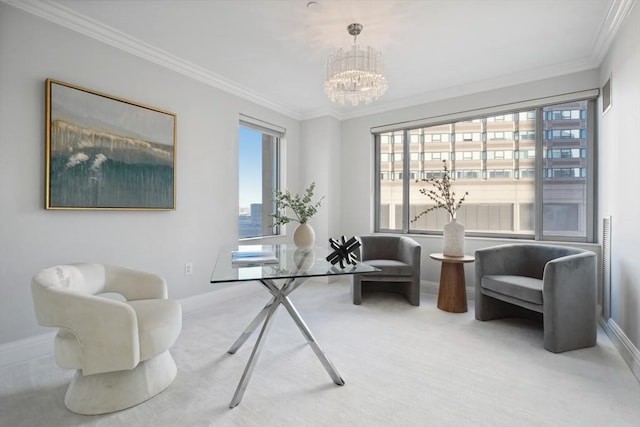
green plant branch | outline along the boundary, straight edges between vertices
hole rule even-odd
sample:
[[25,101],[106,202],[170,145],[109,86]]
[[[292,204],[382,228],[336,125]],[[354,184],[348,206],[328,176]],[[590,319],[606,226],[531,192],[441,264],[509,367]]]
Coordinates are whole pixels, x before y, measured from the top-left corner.
[[[315,182],[312,182],[301,197],[299,194],[291,194],[289,190],[283,191],[275,190],[275,197],[276,209],[275,213],[270,215],[275,219],[274,226],[286,224],[293,221],[303,224],[316,214],[320,206],[324,196],[320,198],[316,203],[312,202],[315,188]],[[295,217],[287,215],[287,209],[292,211]]]

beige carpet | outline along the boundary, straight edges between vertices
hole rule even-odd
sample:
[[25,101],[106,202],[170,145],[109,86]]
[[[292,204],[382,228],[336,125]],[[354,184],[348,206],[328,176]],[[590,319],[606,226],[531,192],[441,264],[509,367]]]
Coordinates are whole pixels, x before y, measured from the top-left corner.
[[335,386],[286,312],[281,306],[241,405],[231,410],[228,406],[254,343],[255,335],[233,356],[225,352],[270,297],[258,284],[248,283],[220,290],[220,302],[185,315],[183,331],[172,352],[179,368],[177,379],[165,392],[134,408],[102,416],[79,416],[65,410],[63,398],[71,372],[57,368],[51,356],[1,370],[0,425],[4,427],[30,426],[432,426],[640,426],[640,386],[606,335],[599,330],[597,347],[554,355],[542,348],[542,326],[524,320],[474,321],[472,302],[468,314],[451,314],[436,309],[434,296],[422,295],[422,305],[415,308],[393,294],[366,294],[360,307],[351,305],[348,282],[328,283],[310,281],[291,295],[293,301],[320,344],[347,383],[343,387]]

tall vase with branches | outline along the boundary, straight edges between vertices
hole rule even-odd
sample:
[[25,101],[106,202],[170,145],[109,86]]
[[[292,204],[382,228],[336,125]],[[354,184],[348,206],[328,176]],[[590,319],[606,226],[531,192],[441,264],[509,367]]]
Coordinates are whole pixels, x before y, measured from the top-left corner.
[[464,256],[464,225],[457,222],[456,213],[468,195],[467,191],[461,197],[457,198],[455,191],[453,190],[450,172],[446,160],[443,160],[443,172],[441,178],[433,178],[423,179],[422,181],[430,184],[430,188],[423,188],[419,189],[420,193],[428,197],[435,204],[419,213],[412,219],[412,223],[416,221],[425,214],[438,209],[443,209],[447,211],[449,215],[449,222],[444,226],[443,233],[443,254],[449,256]]
[[468,196],[468,192],[466,192],[457,200],[456,194],[452,187],[450,172],[448,168],[446,160],[443,160],[443,173],[441,178],[434,178],[422,179],[421,181],[430,184],[432,188],[420,188],[419,191],[422,195],[425,195],[436,204],[421,212],[413,218],[412,222],[414,222],[424,215],[434,210],[443,209],[447,211],[451,220],[456,219],[456,212]]
[[[313,201],[315,188],[315,182],[313,182],[305,190],[303,194],[293,194],[288,190],[282,191],[276,190],[275,195],[276,210],[271,216],[275,219],[274,226],[283,225],[293,221],[300,224],[296,229],[293,236],[295,245],[302,248],[308,248],[312,247],[315,240],[315,233],[312,227],[307,223],[309,219],[315,215],[321,205],[324,196],[315,202]],[[293,215],[288,215],[286,211],[291,211]]]

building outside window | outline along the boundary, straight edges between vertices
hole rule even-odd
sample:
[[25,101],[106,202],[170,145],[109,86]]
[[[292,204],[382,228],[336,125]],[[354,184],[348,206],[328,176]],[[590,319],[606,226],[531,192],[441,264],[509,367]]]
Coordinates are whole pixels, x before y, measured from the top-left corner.
[[238,139],[239,193],[239,239],[262,237],[274,235],[279,233],[278,228],[273,226],[273,219],[270,215],[275,212],[275,205],[273,201],[276,191],[279,187],[280,144],[285,130],[254,119],[250,120],[240,120]]
[[[556,105],[541,106],[525,111],[508,111],[503,114],[477,117],[429,126],[374,133],[378,172],[401,172],[404,167],[412,172],[410,181],[385,179],[389,175],[375,174],[382,178],[376,184],[376,231],[411,233],[440,233],[449,216],[443,209],[433,211],[414,222],[410,220],[433,204],[430,200],[418,190],[427,187],[426,183],[412,179],[416,176],[426,179],[441,176],[443,160],[447,162],[458,196],[468,191],[469,195],[457,213],[458,220],[464,224],[468,235],[525,238],[544,240],[593,241],[594,171],[594,157],[595,133],[593,129],[595,101],[588,99]],[[387,139],[394,139],[393,151],[402,150],[407,161],[391,163],[387,161],[388,146],[381,142]],[[412,141],[406,147],[404,140]]]

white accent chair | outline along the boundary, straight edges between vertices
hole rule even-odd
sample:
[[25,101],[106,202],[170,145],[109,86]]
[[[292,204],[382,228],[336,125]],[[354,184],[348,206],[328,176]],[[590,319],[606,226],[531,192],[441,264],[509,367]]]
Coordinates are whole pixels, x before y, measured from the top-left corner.
[[[66,392],[65,404],[68,409],[78,414],[93,415],[118,411],[144,402],[167,388],[175,378],[177,370],[174,360],[168,350],[177,340],[182,324],[181,306],[175,301],[167,299],[167,286],[165,280],[156,275],[108,265],[81,263],[53,266],[42,270],[33,277],[31,287],[37,321],[40,325],[60,328],[54,342],[56,363],[61,367],[77,371]],[[100,296],[105,293],[119,293],[125,300]]]

